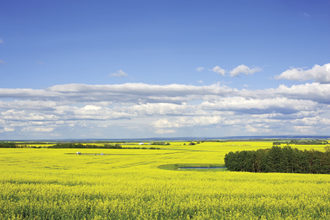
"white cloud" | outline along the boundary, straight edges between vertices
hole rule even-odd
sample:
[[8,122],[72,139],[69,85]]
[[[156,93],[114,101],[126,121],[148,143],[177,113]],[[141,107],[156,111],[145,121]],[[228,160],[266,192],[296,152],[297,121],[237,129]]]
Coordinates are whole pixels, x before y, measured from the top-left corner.
[[289,99],[285,97],[262,98],[255,98],[233,97],[225,97],[213,102],[207,101],[202,103],[201,106],[203,108],[216,111],[231,111],[242,112],[252,114],[278,113],[285,114],[290,114],[301,111],[314,109],[317,105],[317,103],[309,100],[305,100]]
[[224,76],[226,71],[219,66],[215,66],[210,70],[212,71],[219,74],[220,75]]
[[293,80],[300,81],[304,81],[311,80],[316,82],[325,83],[330,83],[330,63],[328,63],[321,66],[319,65],[315,65],[310,69],[296,68],[292,68],[285,71],[275,78],[280,79]]
[[262,68],[256,67],[251,68],[243,64],[241,64],[230,71],[230,75],[233,77],[238,75],[243,74],[247,75],[257,73],[255,72],[260,72]]
[[155,132],[157,134],[169,134],[177,132],[173,129],[156,129]]
[[274,94],[278,95],[279,96],[283,96],[298,99],[307,100],[311,100],[316,102],[330,104],[330,84],[310,83],[305,83],[307,84],[293,85],[290,87],[284,85],[280,85],[278,88],[261,91],[259,95]]
[[55,129],[51,127],[24,127],[22,130],[22,131],[27,132],[47,132],[45,133],[50,132],[51,132]]
[[296,129],[300,126],[308,126],[325,134],[330,133],[330,84],[323,84],[317,82],[290,86],[282,85],[274,89],[251,90],[245,89],[240,90],[217,84],[195,86],[182,84],[157,85],[153,84],[133,83],[106,85],[73,84],[57,85],[43,89],[10,89],[0,88],[0,139],[9,133],[15,135],[23,134],[27,136],[40,133],[40,138],[45,134],[56,135],[50,131],[62,132],[60,137],[66,138],[69,133],[74,137],[80,135],[86,137],[92,134],[102,137],[122,137],[126,135],[153,136],[170,134],[191,136],[188,130],[196,129],[200,135],[210,136],[212,130],[214,136],[224,136],[230,134],[270,134],[279,133],[294,134],[305,129]]
[[139,83],[128,83],[124,84],[104,85],[69,84],[57,85],[42,90],[34,89],[0,89],[0,97],[18,99],[41,100],[54,101],[58,100],[70,102],[107,102],[105,101],[124,103],[137,103],[135,102],[144,103],[182,103],[206,95],[213,96],[222,95],[222,96],[235,94],[237,90],[217,84],[206,86],[197,86],[180,84],[158,85]]
[[49,110],[54,109],[56,106],[56,102],[52,101],[48,101],[42,100],[44,101],[30,100],[14,100],[10,102],[6,101],[0,101],[0,109],[23,109],[28,110],[26,109],[35,110],[40,110],[38,111]]
[[189,114],[189,108],[193,108],[195,106],[189,106],[184,103],[180,104],[168,103],[147,103],[145,104],[138,104],[131,106],[130,105],[129,111],[133,111],[133,114],[144,115],[178,115]]
[[205,68],[201,66],[199,67],[197,67],[196,70],[198,72],[202,72]]
[[258,129],[250,125],[246,125],[245,127],[247,131],[252,132],[250,133],[254,133],[258,132]]
[[111,74],[112,77],[126,77],[129,75],[127,73],[120,69],[121,70],[119,70],[116,72]]
[[301,133],[313,135],[317,134],[317,131],[315,130],[313,126],[305,126],[295,125],[297,126],[293,126],[294,130],[298,132],[299,133]]
[[11,127],[3,127],[5,128],[0,128],[0,133],[8,132],[12,132],[16,130],[15,129]]
[[11,110],[7,110],[0,112],[1,117],[6,120],[25,121],[41,121],[52,120],[56,120],[56,116],[53,114],[49,114],[42,112],[34,111],[30,111],[18,109],[9,109]]
[[222,119],[220,116],[216,115],[214,116],[203,116],[183,117],[175,117],[171,120],[165,119],[160,119],[154,122],[153,124],[155,128],[161,128],[159,129],[170,128],[179,128],[184,127],[201,126],[205,126],[218,124],[221,120]]

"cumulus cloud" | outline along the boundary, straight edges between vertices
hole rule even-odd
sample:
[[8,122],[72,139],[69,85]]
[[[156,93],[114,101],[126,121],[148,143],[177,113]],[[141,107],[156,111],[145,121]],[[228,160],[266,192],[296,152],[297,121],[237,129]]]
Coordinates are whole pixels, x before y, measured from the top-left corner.
[[237,76],[241,74],[250,75],[248,74],[253,74],[257,72],[260,72],[262,68],[256,67],[251,68],[243,64],[241,64],[230,71],[230,74],[232,77]]
[[129,75],[127,73],[120,69],[121,70],[119,70],[116,72],[111,74],[112,77],[126,77]]
[[314,65],[311,69],[297,68],[292,68],[285,71],[275,78],[279,79],[282,79],[300,81],[304,81],[311,80],[316,82],[325,83],[330,83],[330,63],[328,63],[321,66],[319,65]]
[[215,66],[210,70],[212,71],[219,74],[220,75],[224,76],[226,71],[222,68],[219,66]]
[[330,84],[311,83],[307,83],[305,84],[293,85],[289,87],[285,85],[280,85],[278,88],[274,89],[269,89],[264,91],[260,91],[260,93],[276,94],[280,96],[283,96],[298,99],[306,100],[310,100],[321,103],[330,104],[330,100],[329,96],[330,92]]

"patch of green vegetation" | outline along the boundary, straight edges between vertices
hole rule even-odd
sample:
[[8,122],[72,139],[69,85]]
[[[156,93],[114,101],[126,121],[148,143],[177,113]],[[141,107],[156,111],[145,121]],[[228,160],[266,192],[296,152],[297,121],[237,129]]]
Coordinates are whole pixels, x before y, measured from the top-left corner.
[[[195,167],[195,170],[201,170],[205,171],[214,170],[224,170],[226,169],[223,164],[211,164],[201,163],[203,164],[197,163],[184,163],[180,164],[165,164],[158,166],[158,168],[168,170],[194,170]],[[206,168],[204,169],[197,169],[199,168]],[[190,169],[187,169],[188,168]],[[207,169],[208,168],[210,169]]]
[[169,142],[155,141],[150,144],[151,145],[170,145],[170,143]]

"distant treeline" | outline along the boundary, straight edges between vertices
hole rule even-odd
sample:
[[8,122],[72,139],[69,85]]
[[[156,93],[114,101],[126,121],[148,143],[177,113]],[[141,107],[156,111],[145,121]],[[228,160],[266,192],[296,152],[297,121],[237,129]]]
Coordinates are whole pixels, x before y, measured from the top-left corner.
[[7,142],[9,143],[5,142],[0,142],[0,148],[17,148],[17,145],[14,143]]
[[58,143],[52,146],[47,147],[50,148],[83,148],[100,149],[122,149],[122,146],[119,144],[105,144],[103,145],[104,146],[100,145],[84,144],[80,143]]
[[[95,145],[91,144],[73,143],[58,143],[52,146],[44,147],[41,148],[77,148],[96,149],[146,149],[157,150],[161,148],[151,147],[122,147],[122,145],[117,143],[118,144],[113,144]],[[5,143],[0,143],[0,148],[40,148],[42,147],[34,146],[30,146],[19,144],[11,143],[7,143],[3,142]]]
[[170,145],[170,143],[168,142],[157,141],[150,143],[150,145]]
[[260,172],[271,172],[294,173],[311,173],[330,174],[330,148],[326,146],[326,151],[324,152],[317,151],[311,150],[310,151],[306,150],[302,151],[295,148],[288,146],[282,148],[274,146],[270,149],[260,149],[256,151],[247,151],[231,152],[225,155],[225,165],[228,170],[235,171]]
[[297,140],[281,141],[277,141],[273,142],[273,145],[277,145],[286,144],[291,145],[289,144],[304,145],[327,145],[329,142],[326,140],[320,140],[314,139],[312,140]]
[[150,148],[144,147],[124,147],[120,144],[104,144],[103,146],[97,145],[86,144],[76,143],[58,143],[58,144],[48,147],[49,148],[80,148],[97,149],[147,149],[156,150],[161,148],[149,147]]

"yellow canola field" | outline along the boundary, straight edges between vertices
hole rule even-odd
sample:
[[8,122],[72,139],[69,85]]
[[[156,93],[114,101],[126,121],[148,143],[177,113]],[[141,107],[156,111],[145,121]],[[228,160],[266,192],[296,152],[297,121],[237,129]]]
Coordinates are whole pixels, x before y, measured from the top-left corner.
[[[272,142],[258,142],[238,141],[236,142],[207,142],[191,146],[182,142],[173,142],[168,146],[157,146],[162,150],[134,149],[17,149],[0,149],[0,219],[159,219],[277,219],[281,218],[292,219],[329,219],[330,213],[330,175],[263,173],[253,173],[207,170],[170,170],[158,169],[159,165],[182,163],[182,164],[197,163],[223,164],[224,155],[230,151],[245,150],[252,150],[272,147]],[[300,149],[307,149],[324,150],[324,146],[306,146],[294,146]],[[83,154],[77,155],[77,150]]]

